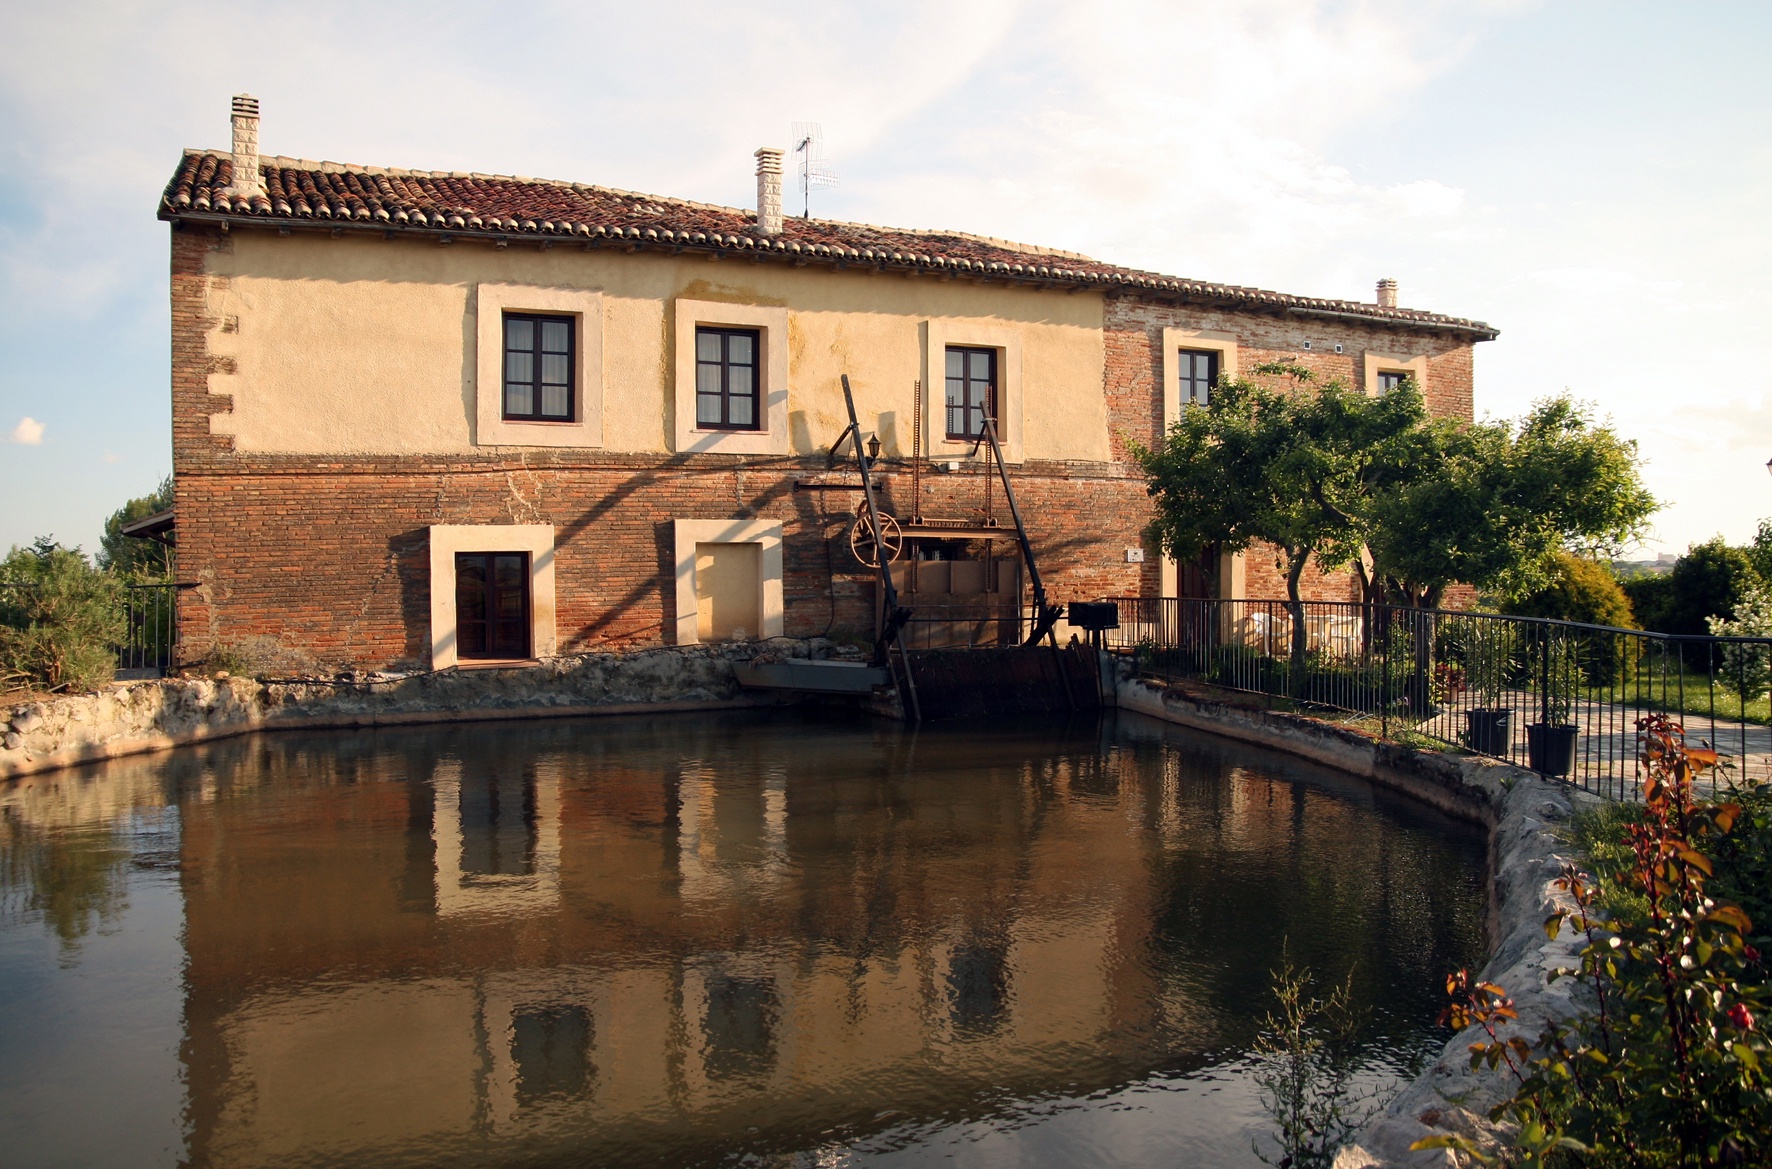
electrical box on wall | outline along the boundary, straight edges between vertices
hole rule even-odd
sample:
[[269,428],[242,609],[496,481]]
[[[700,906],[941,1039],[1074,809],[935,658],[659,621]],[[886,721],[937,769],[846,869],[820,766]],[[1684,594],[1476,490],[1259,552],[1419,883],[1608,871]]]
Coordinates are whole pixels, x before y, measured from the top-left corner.
[[1127,548],[1125,551],[1125,559],[1127,564],[1139,564],[1144,562],[1144,550],[1141,548]]

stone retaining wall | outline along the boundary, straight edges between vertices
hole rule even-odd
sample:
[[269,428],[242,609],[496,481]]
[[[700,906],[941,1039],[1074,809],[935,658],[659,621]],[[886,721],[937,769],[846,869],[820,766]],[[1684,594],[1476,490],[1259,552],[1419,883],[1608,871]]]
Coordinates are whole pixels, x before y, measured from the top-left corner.
[[[1553,971],[1578,968],[1581,939],[1567,923],[1555,940],[1547,939],[1542,923],[1558,907],[1571,907],[1554,883],[1573,856],[1553,829],[1592,797],[1515,767],[1485,758],[1414,750],[1323,720],[1241,706],[1193,692],[1128,678],[1117,687],[1119,706],[1170,722],[1285,751],[1364,777],[1486,826],[1491,839],[1490,957],[1481,979],[1501,985],[1514,999],[1520,1018],[1501,1033],[1534,1041],[1548,1022],[1574,1013],[1575,980],[1548,981]],[[1335,1169],[1454,1167],[1462,1162],[1447,1150],[1409,1152],[1411,1143],[1435,1133],[1455,1132],[1487,1144],[1495,1140],[1494,1126],[1486,1119],[1487,1110],[1513,1093],[1506,1070],[1473,1072],[1469,1066],[1469,1045],[1487,1037],[1474,1027],[1454,1037],[1431,1066],[1392,1101],[1334,1161]]]
[[[0,779],[259,730],[380,726],[444,721],[702,710],[769,704],[775,697],[740,691],[731,662],[751,659],[764,650],[757,642],[561,657],[531,667],[455,670],[406,676],[362,675],[347,680],[287,682],[232,678],[119,682],[101,691],[0,708]],[[768,652],[815,658],[830,657],[830,643],[813,640],[767,642]]]

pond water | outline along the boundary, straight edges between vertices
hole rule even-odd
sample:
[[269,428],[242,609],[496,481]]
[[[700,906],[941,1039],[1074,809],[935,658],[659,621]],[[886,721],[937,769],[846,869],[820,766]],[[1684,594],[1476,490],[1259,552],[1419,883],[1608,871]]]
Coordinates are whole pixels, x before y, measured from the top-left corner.
[[7,1166],[603,1165],[888,1166],[1251,1165],[1266,1124],[1250,1078],[1252,1044],[1282,956],[1351,985],[1369,1016],[1363,1035],[1366,1085],[1394,1084],[1446,1040],[1432,1025],[1446,970],[1482,959],[1484,844],[1478,832],[1341,774],[1129,715],[1072,724],[903,726],[835,713],[783,712],[481,724],[240,739],[0,785],[0,1148]]

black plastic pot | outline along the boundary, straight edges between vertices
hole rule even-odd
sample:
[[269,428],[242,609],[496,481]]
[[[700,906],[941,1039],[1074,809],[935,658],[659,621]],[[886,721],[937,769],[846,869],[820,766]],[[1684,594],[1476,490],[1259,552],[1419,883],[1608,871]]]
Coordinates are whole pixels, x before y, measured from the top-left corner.
[[1572,725],[1549,725],[1540,723],[1527,725],[1529,766],[1544,775],[1567,776],[1574,768],[1576,744],[1579,728]]
[[1505,757],[1508,753],[1511,741],[1511,711],[1506,709],[1489,709],[1479,708],[1466,711],[1467,725],[1466,742],[1471,750],[1492,756]]

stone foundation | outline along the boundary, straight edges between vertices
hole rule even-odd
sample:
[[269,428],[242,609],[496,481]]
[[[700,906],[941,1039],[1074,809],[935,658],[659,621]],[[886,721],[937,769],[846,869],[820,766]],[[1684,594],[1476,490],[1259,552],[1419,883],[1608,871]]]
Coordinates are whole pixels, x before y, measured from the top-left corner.
[[[757,642],[562,657],[521,668],[456,670],[408,675],[360,675],[337,681],[277,682],[243,678],[183,679],[117,683],[98,693],[66,696],[0,710],[0,779],[261,730],[292,728],[319,729],[472,720],[704,710],[772,704],[775,696],[741,692],[731,665],[765,652]],[[833,656],[828,641],[777,641],[768,643],[769,653],[819,659]]]

